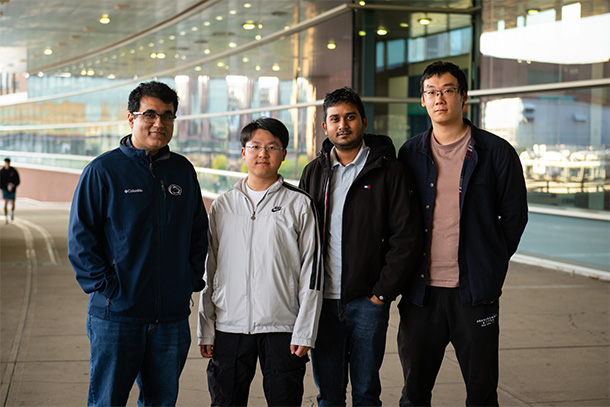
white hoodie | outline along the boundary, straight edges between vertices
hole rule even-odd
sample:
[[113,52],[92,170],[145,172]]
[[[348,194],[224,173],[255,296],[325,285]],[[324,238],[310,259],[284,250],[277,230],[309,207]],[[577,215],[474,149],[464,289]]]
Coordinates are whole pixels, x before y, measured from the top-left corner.
[[233,189],[218,197],[212,204],[209,215],[209,247],[205,278],[207,286],[200,296],[198,334],[198,345],[214,345],[215,329],[223,332],[246,334],[292,332],[291,345],[314,347],[317,334],[318,321],[321,308],[323,275],[322,255],[314,203],[308,194],[284,181],[281,175],[255,207],[246,192],[246,179],[238,181]]

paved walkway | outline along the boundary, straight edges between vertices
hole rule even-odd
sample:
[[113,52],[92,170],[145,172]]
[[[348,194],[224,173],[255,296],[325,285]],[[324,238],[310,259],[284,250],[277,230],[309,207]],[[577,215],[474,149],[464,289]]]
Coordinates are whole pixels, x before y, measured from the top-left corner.
[[[68,209],[67,205],[38,205],[18,201],[15,223],[0,225],[0,326],[1,370],[0,405],[5,406],[81,406],[87,403],[89,343],[85,331],[87,297],[79,288],[67,259],[66,244]],[[610,284],[604,281],[513,263],[505,287],[501,303],[500,374],[499,397],[502,406],[609,406]],[[181,382],[178,406],[204,406],[210,404],[205,375],[206,362],[199,356],[197,347],[193,345]],[[465,392],[454,351],[448,349],[433,395],[433,404],[437,406],[464,406]],[[396,349],[398,314],[393,305],[385,361],[382,369],[383,401],[386,406],[396,406],[402,385],[402,375]],[[309,366],[305,384],[304,406],[314,406],[316,393]],[[251,406],[265,406],[258,373],[251,390]],[[137,387],[129,401],[130,406],[136,406]],[[191,319],[194,344],[196,335],[194,314]]]

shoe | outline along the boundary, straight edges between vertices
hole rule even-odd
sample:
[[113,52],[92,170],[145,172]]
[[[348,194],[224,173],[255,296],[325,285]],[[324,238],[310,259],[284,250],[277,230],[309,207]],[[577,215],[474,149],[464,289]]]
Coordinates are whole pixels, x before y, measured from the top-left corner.
[[12,211],[10,211],[10,216],[12,222],[14,219],[14,212]]
[[8,224],[9,222],[9,217],[7,216],[5,220],[5,224]]

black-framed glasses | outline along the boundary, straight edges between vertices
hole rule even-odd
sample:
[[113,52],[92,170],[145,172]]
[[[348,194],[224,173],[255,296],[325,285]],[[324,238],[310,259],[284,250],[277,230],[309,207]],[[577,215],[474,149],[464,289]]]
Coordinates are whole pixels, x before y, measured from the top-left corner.
[[423,92],[423,95],[427,98],[438,98],[439,96],[443,96],[449,99],[455,97],[458,93],[459,89],[455,87],[451,87],[453,88],[449,88],[437,90],[427,90]]
[[132,114],[135,116],[141,115],[143,120],[147,123],[152,123],[156,122],[158,116],[160,118],[162,123],[167,124],[172,124],[176,118],[175,114],[169,113],[159,114],[151,110],[148,110],[144,112],[133,112]]
[[255,153],[260,153],[263,149],[268,152],[278,152],[283,150],[283,148],[281,147],[273,146],[265,147],[257,145],[246,145],[245,148]]

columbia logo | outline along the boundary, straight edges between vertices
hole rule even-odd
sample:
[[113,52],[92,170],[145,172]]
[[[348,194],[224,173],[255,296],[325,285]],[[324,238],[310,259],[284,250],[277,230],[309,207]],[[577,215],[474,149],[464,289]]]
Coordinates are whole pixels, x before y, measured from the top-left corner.
[[271,211],[273,212],[277,212],[281,210],[282,208],[281,206],[277,206],[273,208],[272,209]]
[[144,189],[138,188],[135,189],[125,189],[124,192],[126,194],[138,193],[142,193]]

